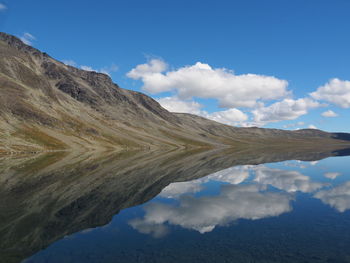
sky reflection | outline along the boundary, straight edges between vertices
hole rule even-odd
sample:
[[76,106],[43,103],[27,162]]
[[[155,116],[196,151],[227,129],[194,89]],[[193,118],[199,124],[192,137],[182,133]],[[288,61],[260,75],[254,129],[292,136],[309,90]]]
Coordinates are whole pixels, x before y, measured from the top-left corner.
[[[170,184],[159,194],[158,199],[143,206],[144,216],[130,219],[127,224],[142,234],[150,234],[154,237],[160,238],[168,234],[170,225],[179,226],[185,229],[194,230],[204,234],[212,231],[218,226],[227,226],[241,219],[256,220],[271,217],[276,217],[293,210],[292,201],[296,199],[295,193],[306,193],[341,212],[345,211],[350,208],[350,182],[334,187],[328,182],[320,181],[303,174],[310,167],[315,170],[325,178],[334,181],[341,173],[336,172],[322,173],[322,167],[317,168],[319,162],[306,162],[294,161],[281,163],[277,168],[266,165],[248,165],[233,167],[217,172],[200,179],[187,182],[179,182]],[[210,183],[219,184],[219,191],[214,194],[206,189]],[[161,198],[172,199],[172,203]]]
[[[348,172],[349,157],[338,157],[321,160],[317,162],[291,161],[253,165],[234,166],[191,181],[171,183],[161,191],[154,191],[154,198],[142,204],[120,210],[107,225],[78,232],[56,242],[28,259],[27,263],[61,262],[88,263],[103,262],[225,262],[232,259],[236,262],[313,262],[317,263],[338,262],[348,262],[350,238],[350,178]],[[145,179],[141,173],[132,178],[140,178]],[[199,178],[189,173],[187,178]],[[128,191],[126,197],[135,198]],[[164,174],[160,172],[159,179]],[[154,185],[160,185],[157,180]]]

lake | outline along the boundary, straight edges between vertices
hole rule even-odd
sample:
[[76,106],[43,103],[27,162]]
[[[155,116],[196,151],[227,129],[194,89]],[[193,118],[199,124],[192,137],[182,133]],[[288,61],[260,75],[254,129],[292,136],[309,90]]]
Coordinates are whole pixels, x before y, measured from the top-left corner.
[[283,152],[251,149],[246,151],[214,151],[124,152],[100,155],[90,154],[54,153],[38,156],[6,157],[1,159],[0,202],[1,235],[0,252],[1,262],[24,262],[28,263],[55,262],[234,262],[350,262],[350,158],[348,149],[316,151]]

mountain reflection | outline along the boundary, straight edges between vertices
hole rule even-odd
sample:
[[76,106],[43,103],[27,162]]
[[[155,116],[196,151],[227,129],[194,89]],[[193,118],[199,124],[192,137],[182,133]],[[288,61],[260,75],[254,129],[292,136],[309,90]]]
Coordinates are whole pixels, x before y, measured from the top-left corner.
[[[114,216],[124,209],[146,203],[144,207],[146,215],[129,219],[129,224],[140,232],[158,237],[166,235],[169,231],[168,225],[176,225],[203,233],[210,232],[217,226],[224,226],[240,219],[254,220],[277,216],[291,211],[296,191],[311,193],[323,187],[329,187],[325,183],[314,181],[299,172],[272,169],[258,164],[276,162],[293,159],[314,161],[345,152],[336,148],[322,152],[302,149],[298,151],[291,152],[286,149],[270,149],[266,148],[211,150],[184,150],[95,153],[83,153],[63,152],[17,157],[6,156],[0,157],[0,237],[0,262],[19,262],[59,240],[74,233],[108,224]],[[327,188],[316,193],[315,197],[343,212],[349,208],[349,186],[346,184],[333,189]],[[201,194],[212,181],[222,183],[219,193],[210,195]],[[175,203],[148,202],[158,195],[163,198],[173,198]]]

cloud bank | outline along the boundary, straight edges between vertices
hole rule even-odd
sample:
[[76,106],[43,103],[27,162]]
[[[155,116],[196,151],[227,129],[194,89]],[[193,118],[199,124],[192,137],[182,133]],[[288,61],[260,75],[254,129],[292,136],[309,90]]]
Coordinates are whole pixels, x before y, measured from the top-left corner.
[[320,103],[309,98],[302,98],[297,100],[289,99],[285,99],[279,102],[277,102],[267,107],[260,107],[252,111],[254,116],[254,120],[256,123],[265,124],[271,122],[278,122],[284,120],[293,120],[298,118],[303,115],[307,114],[310,109],[313,109],[321,106]]
[[[138,65],[127,73],[128,77],[135,80],[141,80],[143,84],[142,89],[150,94],[160,94],[168,91],[168,95],[157,100],[163,107],[172,112],[190,113],[202,116],[225,124],[243,126],[264,126],[270,123],[295,120],[304,115],[308,114],[310,110],[325,106],[324,101],[343,108],[350,108],[350,81],[346,81],[335,78],[330,81],[305,97],[299,98],[293,98],[292,93],[288,88],[288,81],[272,76],[253,74],[237,74],[233,71],[225,68],[215,68],[205,63],[200,62],[175,69],[170,68],[166,62],[160,59],[151,59],[147,63]],[[214,99],[222,110],[214,112],[207,112],[204,106],[197,102],[197,98],[208,99]],[[338,116],[333,110],[327,110],[320,115],[328,118]],[[312,124],[309,128],[316,128]],[[290,127],[286,124],[285,128]]]
[[227,110],[220,111],[209,113],[203,109],[202,111],[203,106],[199,103],[192,100],[182,100],[175,96],[173,97],[164,97],[156,100],[161,104],[161,106],[171,112],[184,113],[188,113],[198,115],[218,122],[230,125],[238,125],[248,120],[248,115],[244,113],[240,110],[235,108],[231,108]]
[[228,108],[241,107],[255,107],[259,101],[278,99],[283,97],[288,94],[287,88],[288,82],[271,76],[251,74],[236,75],[233,71],[228,70],[224,68],[212,68],[210,65],[198,62],[194,65],[182,67],[176,70],[166,71],[168,67],[164,61],[157,59],[152,59],[146,64],[138,65],[126,75],[133,79],[139,79],[143,81],[143,90],[153,94],[169,91],[176,91],[179,98],[184,99],[189,99],[193,97],[209,98],[213,98],[218,100],[220,107]]

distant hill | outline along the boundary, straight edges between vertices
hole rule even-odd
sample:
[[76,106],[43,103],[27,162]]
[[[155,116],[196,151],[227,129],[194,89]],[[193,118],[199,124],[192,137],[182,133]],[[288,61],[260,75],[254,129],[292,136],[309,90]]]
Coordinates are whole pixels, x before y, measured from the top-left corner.
[[67,65],[32,47],[24,44],[21,40],[5,33],[0,33],[0,152],[27,152],[47,150],[73,150],[137,148],[170,148],[217,147],[246,147],[250,145],[272,146],[309,147],[315,145],[319,147],[326,144],[342,144],[349,143],[350,138],[348,134],[327,133],[322,131],[309,129],[296,131],[288,131],[273,129],[249,128],[239,128],[218,123],[195,115],[179,113],[172,113],[161,107],[159,103],[142,93],[123,89],[113,82],[108,75],[90,71],[86,71]]

